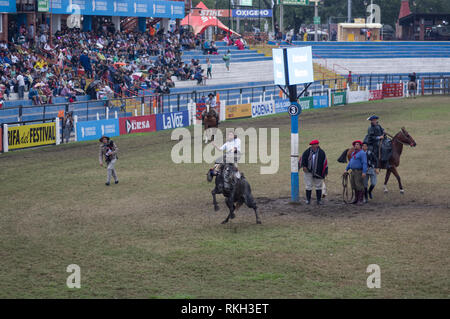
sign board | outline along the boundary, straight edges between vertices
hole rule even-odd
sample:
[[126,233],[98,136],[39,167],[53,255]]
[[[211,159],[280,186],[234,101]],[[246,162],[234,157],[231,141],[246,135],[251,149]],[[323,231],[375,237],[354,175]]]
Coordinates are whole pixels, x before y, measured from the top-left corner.
[[253,4],[252,5],[252,0],[239,0],[238,2],[240,6],[252,6]]
[[[312,52],[311,45],[307,47],[297,47],[281,49],[273,49],[274,83],[277,85],[294,85],[314,82],[313,66],[312,59]],[[285,59],[284,50],[286,50],[288,75],[285,74]]]
[[252,109],[251,104],[241,104],[237,105],[234,105],[226,106],[226,119],[231,119],[242,118],[251,117],[252,115]]
[[[182,19],[185,15],[185,6],[184,2],[178,1],[143,0],[116,0],[112,1],[108,0],[52,0],[50,3],[50,11],[54,14],[70,14],[89,15],[112,16],[139,17],[154,17],[163,18]],[[5,1],[0,0],[0,9],[1,7],[1,3]]]
[[277,4],[290,5],[301,5],[305,6],[309,5],[310,0],[277,0]]
[[316,16],[318,17],[314,17],[314,24],[320,24],[321,22],[320,16]]
[[51,123],[47,123],[39,124],[8,127],[8,142],[10,150],[17,149],[27,148],[32,147],[55,144],[56,142],[56,128],[55,121]]
[[82,141],[93,140],[98,139],[104,135],[111,137],[120,135],[119,123],[119,119],[108,119],[110,120],[88,121],[81,121],[77,122],[76,128],[77,132],[77,141]]
[[259,17],[263,18],[272,17],[272,10],[270,9],[260,9],[262,10],[254,9],[249,9],[251,10],[245,9],[235,9],[233,10],[232,11],[232,16],[234,17],[247,18],[259,18]]
[[38,12],[49,12],[49,0],[38,0]]
[[275,114],[275,102],[273,101],[266,101],[264,102],[259,102],[253,103],[251,104],[252,112],[252,116],[253,118],[272,114]]
[[189,126],[189,112],[187,111],[180,111],[182,112],[177,112],[158,114],[156,116],[156,127],[158,131],[161,130],[172,129],[181,127],[185,127]]
[[16,12],[16,0],[1,0],[0,3],[0,12],[9,12],[11,13]]
[[298,103],[302,110],[313,109],[314,105],[314,101],[313,97],[303,97],[298,100]]
[[119,122],[120,132],[121,135],[126,134],[139,133],[148,132],[152,132],[156,131],[156,118],[154,114],[151,115],[119,118]]
[[332,93],[332,104],[333,106],[344,105],[346,104],[346,93],[345,91],[343,92],[336,92]]

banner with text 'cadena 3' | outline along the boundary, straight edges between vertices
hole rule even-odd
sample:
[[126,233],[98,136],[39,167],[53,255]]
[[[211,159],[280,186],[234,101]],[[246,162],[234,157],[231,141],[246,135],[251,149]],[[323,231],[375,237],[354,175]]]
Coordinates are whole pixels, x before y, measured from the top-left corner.
[[156,127],[158,131],[161,130],[172,129],[181,127],[185,127],[189,126],[189,111],[184,111],[159,114],[156,115]]
[[9,150],[26,148],[39,146],[46,145],[56,144],[56,125],[53,121],[52,123],[47,123],[9,127],[8,128],[8,132],[3,132],[8,135],[8,146]]
[[90,121],[85,121],[77,122],[76,128],[77,134],[77,141],[82,141],[93,140],[98,139],[104,135],[109,137],[118,136],[120,135],[119,123],[119,119],[104,119],[106,120]]
[[152,115],[141,116],[129,117],[120,118],[119,121],[120,130],[120,134],[127,134],[147,132],[152,132],[156,131],[156,117],[153,113]]
[[275,101],[271,100],[273,101],[269,101],[253,103],[251,105],[252,116],[253,118],[267,115],[271,114],[275,114]]
[[345,91],[343,92],[336,92],[332,93],[332,104],[330,104],[334,106],[345,105],[346,103],[346,93]]
[[252,115],[251,104],[240,104],[236,105],[232,105],[226,106],[226,119],[233,119],[251,117]]

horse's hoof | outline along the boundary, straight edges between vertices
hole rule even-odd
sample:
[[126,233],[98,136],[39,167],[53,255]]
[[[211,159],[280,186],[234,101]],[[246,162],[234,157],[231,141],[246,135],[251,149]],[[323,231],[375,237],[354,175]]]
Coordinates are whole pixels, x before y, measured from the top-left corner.
[[214,209],[216,212],[219,211],[219,206],[215,206]]
[[403,195],[404,194],[404,190],[402,189],[401,188],[400,193]]
[[225,224],[229,221],[225,220],[221,222],[221,224]]
[[258,220],[257,219],[256,224],[262,224],[260,220]]
[[235,214],[233,212],[230,216],[231,219],[234,219],[235,218]]

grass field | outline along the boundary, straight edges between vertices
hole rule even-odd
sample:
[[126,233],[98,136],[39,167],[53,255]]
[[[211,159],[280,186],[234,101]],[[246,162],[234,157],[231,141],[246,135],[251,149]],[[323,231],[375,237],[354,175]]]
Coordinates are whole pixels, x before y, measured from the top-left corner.
[[[117,166],[120,184],[104,186],[106,171],[97,164],[98,142],[79,143],[0,154],[0,298],[415,298],[450,298],[450,226],[448,161],[450,157],[450,97],[428,97],[415,99],[386,100],[304,112],[301,116],[300,135],[301,153],[312,138],[318,138],[329,159],[328,195],[324,206],[289,205],[290,187],[290,124],[288,114],[255,119],[228,121],[221,127],[280,127],[280,169],[276,175],[259,175],[259,164],[241,164],[240,168],[250,182],[261,213],[262,225],[255,225],[254,212],[246,207],[241,208],[232,223],[220,225],[227,213],[223,197],[219,196],[220,211],[214,213],[210,192],[213,186],[204,177],[209,164],[174,164],[169,157],[173,143],[169,131],[113,138],[121,150]],[[341,177],[344,166],[335,160],[355,138],[363,139],[369,123],[365,118],[374,113],[381,117],[381,123],[389,133],[396,133],[403,125],[416,140],[417,147],[404,149],[399,170],[405,189],[404,196],[399,193],[396,179],[391,177],[388,194],[383,194],[384,171],[380,176],[373,201],[359,208],[341,204]],[[70,263],[81,266],[81,289],[68,289],[66,268]],[[381,269],[381,289],[369,289],[366,285],[368,264],[378,264]],[[302,182],[300,197],[305,198]]]

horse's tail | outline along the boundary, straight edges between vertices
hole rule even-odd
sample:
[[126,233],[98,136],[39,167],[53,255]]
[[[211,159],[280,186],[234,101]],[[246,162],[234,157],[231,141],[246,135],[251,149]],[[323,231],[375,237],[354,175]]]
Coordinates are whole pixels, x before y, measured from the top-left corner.
[[337,160],[338,162],[343,163],[347,163],[347,157],[348,149],[344,150],[343,152]]

